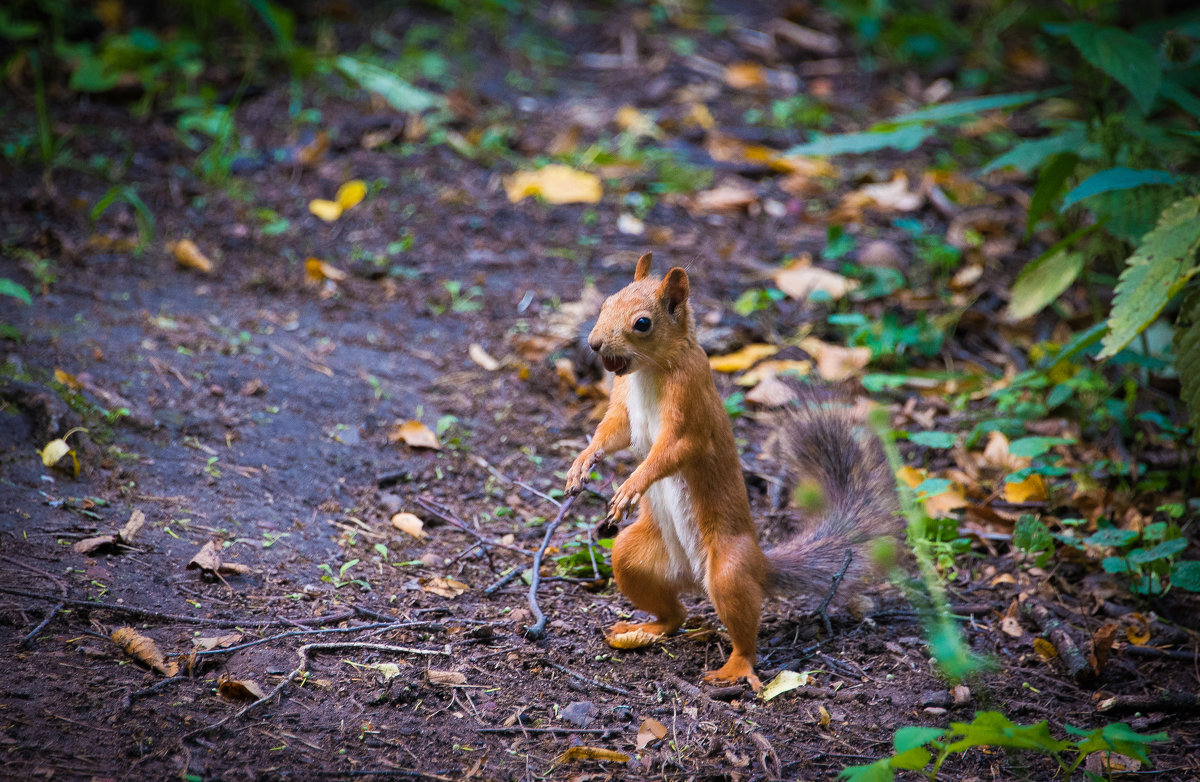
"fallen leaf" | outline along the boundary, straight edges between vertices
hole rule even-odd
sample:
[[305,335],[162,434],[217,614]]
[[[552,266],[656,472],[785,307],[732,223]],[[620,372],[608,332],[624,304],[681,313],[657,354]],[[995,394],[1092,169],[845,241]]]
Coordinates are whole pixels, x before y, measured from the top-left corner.
[[468,354],[471,359],[482,368],[490,372],[494,372],[500,368],[500,363],[485,350],[482,346],[477,343],[471,343],[468,350]]
[[76,553],[86,555],[105,547],[113,545],[117,542],[117,535],[113,534],[108,534],[81,539],[72,545],[72,551]]
[[468,585],[460,581],[454,579],[442,577],[432,577],[418,581],[425,592],[432,593],[447,598],[452,599],[464,593],[469,589]]
[[775,286],[793,299],[806,300],[816,293],[823,293],[830,300],[837,300],[843,297],[850,291],[858,287],[859,283],[835,272],[801,262],[781,269],[775,273],[774,280]]
[[70,469],[74,477],[78,477],[80,470],[80,466],[76,452],[67,442],[67,438],[77,431],[81,432],[87,430],[77,427],[70,430],[60,438],[49,441],[44,448],[37,452],[41,458],[43,465],[47,467],[53,467],[58,466],[66,470],[66,465],[60,465],[63,459],[69,455],[71,459],[70,464]]
[[603,193],[600,179],[596,175],[559,164],[551,164],[535,171],[519,171],[504,179],[505,192],[511,203],[515,203],[531,196],[540,196],[550,204],[585,203],[596,203],[600,201]]
[[127,544],[131,543],[134,537],[140,529],[144,526],[146,519],[145,513],[139,509],[134,509],[129,519],[118,534],[120,541]]
[[426,677],[430,683],[450,686],[466,684],[467,678],[463,673],[455,671],[443,671],[430,669],[426,671]]
[[810,373],[813,365],[810,360],[767,360],[756,364],[749,370],[735,380],[736,384],[742,386],[754,386],[759,384],[763,379],[769,375],[779,376],[789,374],[803,377]]
[[1097,778],[1112,778],[1114,774],[1134,773],[1139,771],[1142,765],[1139,760],[1116,752],[1106,751],[1100,751],[1089,754],[1085,759],[1084,768]]
[[400,666],[395,663],[390,663],[362,664],[347,660],[346,662],[357,668],[362,668],[376,671],[381,675],[384,683],[400,675],[401,671]]
[[422,520],[414,514],[405,512],[397,513],[391,517],[391,523],[395,528],[412,536],[418,539],[426,539],[430,536],[423,529],[424,524]]
[[61,384],[66,386],[72,390],[80,390],[82,386],[79,380],[73,375],[68,373],[61,369],[57,368],[54,371],[54,379]]
[[1013,638],[1020,638],[1024,636],[1025,632],[1019,621],[1019,603],[1014,599],[1010,604],[1005,613],[1001,619],[1000,627],[1001,631]]
[[343,209],[339,203],[325,199],[314,199],[309,202],[309,211],[318,218],[326,222],[334,222],[341,216]]
[[139,633],[131,627],[126,626],[117,629],[111,634],[110,639],[132,658],[167,676],[174,677],[178,672],[178,664],[174,662],[167,662],[154,640]]
[[1009,450],[1009,440],[1002,432],[994,431],[989,433],[989,438],[982,455],[983,462],[982,466],[1009,471],[1014,471],[1022,469],[1030,464],[1030,460],[1012,456]]
[[1033,640],[1033,647],[1035,652],[1042,660],[1046,662],[1058,656],[1058,652],[1054,645],[1046,639],[1038,637]]
[[746,400],[766,408],[776,408],[785,406],[795,401],[797,397],[795,390],[781,380],[773,373],[768,373],[763,375],[759,383],[746,393]]
[[909,182],[907,174],[901,171],[896,173],[889,182],[865,186],[846,195],[838,207],[838,211],[844,214],[856,214],[867,208],[873,207],[881,211],[902,212],[911,212],[919,209],[926,199],[922,192],[909,191]]
[[365,197],[367,190],[365,182],[361,180],[351,180],[341,185],[338,190],[335,197],[336,201],[343,211],[348,210],[360,203]]
[[605,640],[612,648],[626,650],[642,648],[663,640],[663,636],[642,630],[636,630],[621,633],[608,635]]
[[227,648],[239,644],[243,637],[242,633],[234,632],[218,636],[193,637],[192,641],[193,645],[199,650],[207,651],[215,649]]
[[211,273],[214,268],[213,263],[199,248],[194,241],[185,238],[176,242],[168,242],[168,250],[173,254],[180,265],[189,268],[205,273]]
[[411,420],[402,423],[398,422],[387,436],[388,442],[403,442],[412,448],[423,448],[435,450],[440,450],[441,446],[434,432],[418,420]]
[[698,213],[708,213],[734,211],[748,206],[758,201],[758,196],[754,189],[747,186],[738,184],[724,184],[717,187],[696,193],[690,200],[691,211]]
[[[948,516],[953,511],[967,506],[962,486],[954,481],[950,481],[949,487],[935,495],[923,496],[918,498],[924,503],[926,512],[935,517]],[[929,476],[926,471],[916,469],[906,465],[897,471],[897,475],[905,484],[914,489],[926,480]]]
[[1130,623],[1126,628],[1126,637],[1129,643],[1140,646],[1145,645],[1151,640],[1151,633],[1148,620],[1141,613],[1132,613],[1125,617]]
[[236,702],[247,702],[260,700],[266,696],[263,691],[253,680],[238,680],[223,676],[218,679],[218,694],[226,700]]
[[654,138],[660,136],[660,131],[652,118],[630,105],[625,105],[616,112],[614,119],[619,129],[636,137],[649,137]]
[[636,749],[641,750],[654,741],[664,738],[667,733],[667,729],[665,725],[656,719],[648,716],[643,722],[639,728],[636,740]]
[[808,337],[800,342],[800,347],[814,357],[818,374],[825,380],[836,382],[847,379],[866,367],[872,356],[870,347],[846,347],[823,342],[815,337]]
[[645,231],[645,226],[644,222],[632,214],[626,213],[621,213],[618,217],[617,228],[620,233],[633,236],[641,236]]
[[217,575],[237,574],[244,575],[252,572],[249,566],[239,563],[232,563],[222,562],[219,545],[216,541],[208,541],[189,562],[185,569],[192,570],[197,569]]
[[758,343],[748,345],[733,353],[722,356],[714,356],[710,358],[710,368],[715,371],[729,373],[741,371],[749,368],[759,361],[778,352],[779,348],[773,345]]
[[346,272],[319,259],[314,257],[310,257],[306,259],[305,266],[306,278],[311,282],[321,282],[325,280],[330,280],[336,282],[342,281],[346,279],[348,275]]
[[733,62],[724,69],[723,79],[730,88],[743,90],[761,89],[767,86],[767,78],[765,69],[756,62]]
[[830,725],[832,718],[830,713],[826,707],[823,704],[818,706],[818,725],[821,727],[826,728]]
[[806,686],[810,683],[812,671],[800,672],[783,670],[763,687],[759,695],[764,701],[768,701],[781,694],[800,687]]
[[564,752],[553,760],[552,764],[556,765],[562,763],[583,760],[611,761],[621,763],[627,763],[630,759],[627,754],[603,748],[582,746],[574,746]]
[[951,687],[950,692],[954,704],[959,706],[967,704],[971,701],[971,692],[968,686],[960,684]]
[[950,282],[951,289],[957,291],[962,291],[970,288],[982,278],[984,271],[983,265],[976,263],[965,265],[955,273]]
[[1102,673],[1105,667],[1114,642],[1118,626],[1116,622],[1105,622],[1093,635],[1088,655],[1089,663],[1096,674]]
[[1044,478],[1038,474],[1031,474],[1024,480],[1017,482],[1004,482],[1004,496],[1006,501],[1012,503],[1045,502],[1048,498],[1048,491]]

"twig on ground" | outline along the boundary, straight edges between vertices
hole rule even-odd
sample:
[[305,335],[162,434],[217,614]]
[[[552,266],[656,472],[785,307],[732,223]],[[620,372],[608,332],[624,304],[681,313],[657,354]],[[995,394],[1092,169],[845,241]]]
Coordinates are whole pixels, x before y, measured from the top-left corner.
[[191,731],[183,736],[182,740],[186,741],[215,730],[230,722],[238,719],[255,708],[271,700],[283,690],[287,684],[306,672],[309,662],[309,653],[314,652],[330,651],[346,649],[359,649],[421,655],[446,655],[446,651],[420,649],[384,644],[361,642],[329,642],[305,644],[297,649],[297,654],[300,660],[298,666],[267,694],[236,712],[210,725]]
[[853,549],[847,548],[842,566],[832,577],[829,589],[815,612],[822,620],[827,637],[832,636],[832,628],[828,613],[828,607],[835,595],[841,582],[845,575],[853,559]]
[[1200,656],[1200,651],[1174,650],[1162,649],[1154,647],[1136,646],[1131,645],[1123,648],[1120,653],[1124,654],[1152,659],[1165,659],[1195,662]]
[[65,598],[0,586],[0,592],[56,603],[62,603],[63,607],[68,607],[92,610],[104,610],[126,615],[163,621],[227,628],[254,627],[287,625],[300,626],[330,624],[346,620],[355,616],[354,610],[319,617],[296,619],[282,617],[227,620],[169,614],[139,607]]
[[68,593],[68,588],[66,583],[59,579],[56,575],[37,567],[4,555],[0,555],[0,560],[7,562],[44,577],[52,581],[59,589],[62,596],[65,597]]
[[575,678],[609,692],[625,696],[635,696],[636,694],[628,690],[612,685],[607,684],[574,671],[558,664],[548,661],[542,661],[547,665],[554,668]]
[[1115,714],[1137,712],[1181,713],[1192,714],[1200,712],[1200,694],[1174,691],[1176,692],[1162,692],[1156,695],[1119,695],[1099,701],[1096,707],[1098,711]]
[[471,535],[487,546],[508,550],[528,556],[532,554],[532,552],[511,544],[507,544],[488,538],[461,519],[448,508],[442,504],[426,496],[419,496],[416,503],[427,512],[439,519]]
[[43,620],[28,633],[21,641],[21,646],[25,647],[29,647],[32,643],[34,639],[52,620],[56,616],[58,612],[64,608],[65,603],[59,602],[49,610]]
[[540,581],[540,569],[543,558],[553,534],[573,505],[578,495],[572,495],[563,502],[554,520],[548,526],[541,545],[534,556],[531,581],[528,594],[530,609],[536,619],[534,624],[526,627],[526,637],[532,640],[539,640],[545,636],[546,617],[538,605],[537,596],[537,591]]
[[512,733],[551,734],[596,734],[603,735],[616,734],[620,732],[621,728],[597,728],[593,729],[583,728],[552,727],[540,728],[531,728],[518,725],[507,727],[483,728],[474,729],[479,733],[495,733],[499,734]]
[[484,589],[484,593],[490,595],[494,593],[510,582],[515,578],[520,575],[521,571],[519,567],[514,566],[490,585]]
[[168,686],[175,683],[189,680],[189,676],[176,676],[161,680],[146,688],[128,693],[123,700],[122,705],[123,709],[130,709],[133,700],[148,696],[159,692]]
[[1055,647],[1072,680],[1080,684],[1086,683],[1094,679],[1096,674],[1064,622],[1054,616],[1048,607],[1040,603],[1030,600],[1021,605],[1022,614],[1032,619]]
[[437,623],[426,622],[390,623],[381,622],[342,628],[329,628],[291,631],[227,647],[196,651],[195,656],[199,657],[226,653],[240,650],[269,642],[297,636],[342,633],[349,633],[367,630],[373,630],[380,632],[402,629],[429,629],[444,630],[444,626]]

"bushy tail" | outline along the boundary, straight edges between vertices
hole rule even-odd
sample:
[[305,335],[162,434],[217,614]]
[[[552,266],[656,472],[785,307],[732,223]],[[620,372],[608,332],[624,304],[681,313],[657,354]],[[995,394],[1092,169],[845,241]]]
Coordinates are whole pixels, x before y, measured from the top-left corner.
[[[856,426],[850,410],[809,398],[798,409],[788,413],[782,440],[784,457],[800,479],[815,480],[822,492],[822,506],[815,519],[788,541],[766,552],[772,570],[768,586],[778,594],[806,593],[822,595],[829,590],[833,576],[846,567],[840,595],[855,593],[846,587],[870,574],[874,567],[870,544],[878,538],[898,535],[903,525],[898,515],[894,479],[877,437]],[[847,550],[851,552],[850,563],[846,565]]]

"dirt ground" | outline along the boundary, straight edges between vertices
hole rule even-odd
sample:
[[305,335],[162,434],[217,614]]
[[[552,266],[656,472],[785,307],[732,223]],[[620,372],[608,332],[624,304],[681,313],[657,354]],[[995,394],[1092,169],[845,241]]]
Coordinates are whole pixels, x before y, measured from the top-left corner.
[[[109,185],[70,167],[51,176],[3,162],[2,242],[58,258],[57,281],[30,306],[2,305],[25,339],[0,345],[6,367],[0,435],[0,775],[13,779],[548,778],[824,779],[889,752],[895,727],[967,721],[976,710],[1001,709],[1014,720],[1091,728],[1111,720],[1094,708],[1099,696],[1197,689],[1196,661],[1115,656],[1099,683],[1081,687],[1034,653],[1030,639],[1001,632],[999,618],[1016,596],[1053,581],[1062,615],[1087,635],[1105,618],[1071,571],[1028,571],[980,550],[950,593],[972,648],[996,661],[957,703],[929,659],[918,618],[895,586],[875,586],[876,611],[861,621],[839,611],[828,638],[805,601],[769,603],[759,637],[762,680],[782,670],[814,671],[813,683],[763,703],[746,688],[696,687],[729,650],[709,603],[693,597],[687,632],[644,650],[621,652],[604,645],[603,631],[631,609],[609,582],[545,566],[538,600],[550,620],[543,640],[528,639],[527,585],[521,579],[484,591],[512,568],[524,572],[558,508],[550,496],[594,425],[595,399],[582,398],[555,370],[554,358],[570,358],[583,381],[601,379],[586,350],[569,346],[530,361],[520,351],[592,282],[605,294],[628,281],[636,255],[653,249],[659,266],[687,266],[701,322],[721,349],[789,332],[809,313],[785,302],[774,321],[737,317],[724,304],[761,279],[763,262],[824,246],[826,225],[812,211],[695,216],[680,203],[660,199],[644,218],[656,229],[640,237],[618,231],[619,197],[589,207],[508,201],[494,166],[463,158],[447,144],[418,146],[406,156],[363,148],[354,134],[380,114],[369,102],[315,87],[306,97],[342,139],[317,166],[261,163],[219,188],[178,173],[192,154],[173,141],[169,118],[131,125],[124,108],[97,101],[56,104],[55,121],[77,127],[78,156],[129,152],[127,173],[156,217],[156,240],[142,253],[131,251],[136,214],[119,205],[93,226],[87,214]],[[509,112],[526,147],[554,138],[566,116],[611,116],[625,103],[652,109],[698,77],[673,58],[653,71],[567,67],[544,94],[519,102],[513,89],[481,72],[472,101]],[[772,420],[752,410],[735,421],[754,508],[769,535],[781,534],[794,516],[775,509],[777,466],[762,455]],[[1152,749],[1152,779],[1200,779],[1200,718],[1152,713],[1123,716],[1141,732],[1168,731],[1171,741]],[[238,124],[263,152],[298,143],[285,120],[290,91],[282,84],[243,101]],[[581,551],[612,487],[632,464],[626,456],[607,463],[605,483],[581,498],[556,534],[549,559]],[[1054,770],[1035,756],[978,751],[943,768],[944,779],[1048,779]],[[370,183],[368,199],[332,224],[314,218],[307,206],[353,178]],[[133,660],[108,637],[125,625],[151,639],[180,669],[171,677]],[[78,476],[44,467],[36,450],[77,424]],[[412,418],[440,431],[441,450],[417,449],[388,438],[395,424]],[[180,266],[164,242],[194,239],[216,266],[209,275]],[[208,541],[219,541],[221,560],[244,568],[217,578],[186,565]],[[120,529],[137,511],[147,520],[133,539],[80,553],[75,543]],[[579,30],[580,51],[613,49],[617,24]],[[555,761],[573,745],[626,753],[631,760]],[[1176,597],[1155,610],[1194,630],[1196,602]],[[309,256],[348,271],[346,279],[311,282],[304,273]],[[281,692],[244,714],[235,681]],[[420,516],[429,538],[418,539],[389,523],[397,511]],[[734,43],[701,41],[709,58],[732,60]],[[289,230],[270,236],[257,209],[291,221]],[[667,736],[640,747],[647,717],[661,721]],[[0,274],[34,285],[12,257],[2,257]],[[473,343],[501,362],[488,370],[468,354]],[[846,72],[837,86],[862,91],[864,80]],[[790,199],[764,178],[761,195]],[[412,248],[390,255],[388,246],[408,236]],[[1194,635],[1176,647],[1196,652]]]

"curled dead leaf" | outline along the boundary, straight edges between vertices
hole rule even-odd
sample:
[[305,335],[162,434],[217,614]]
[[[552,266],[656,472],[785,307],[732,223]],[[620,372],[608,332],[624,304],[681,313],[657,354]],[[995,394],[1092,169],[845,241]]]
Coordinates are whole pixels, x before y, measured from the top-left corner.
[[467,677],[463,673],[456,671],[445,671],[429,669],[425,672],[429,683],[450,686],[467,684]]
[[833,300],[838,300],[857,287],[859,283],[835,272],[820,268],[802,261],[780,269],[774,275],[775,286],[793,299],[805,300],[816,294],[822,294]]
[[264,691],[253,680],[240,680],[224,676],[218,678],[218,694],[227,701],[238,702],[247,702],[260,700],[265,697]]
[[1038,637],[1033,640],[1033,647],[1036,654],[1045,662],[1046,662],[1058,656],[1058,652],[1053,643],[1044,638]]
[[1093,635],[1088,655],[1089,663],[1096,674],[1102,673],[1105,667],[1115,639],[1118,626],[1116,622],[1105,622]]
[[174,662],[168,662],[153,639],[141,634],[131,627],[126,626],[117,629],[111,634],[110,639],[132,658],[167,676],[174,677],[178,672],[178,664]]
[[487,371],[492,372],[497,371],[500,367],[500,362],[493,357],[478,343],[471,343],[468,349],[468,355],[474,362]]
[[553,764],[555,765],[567,762],[586,760],[608,761],[622,763],[627,763],[630,759],[627,754],[603,748],[582,746],[575,746],[564,752],[554,759]]
[[825,380],[836,382],[848,379],[866,367],[873,356],[869,347],[846,347],[824,342],[814,337],[808,337],[800,342],[800,347],[814,358],[818,374]]
[[666,726],[661,722],[651,717],[647,717],[643,722],[639,728],[636,740],[636,749],[641,750],[654,741],[664,738],[668,732]]
[[715,371],[730,373],[744,370],[749,368],[761,360],[775,354],[780,350],[777,346],[759,343],[755,343],[744,347],[733,353],[722,356],[714,356],[710,358],[710,368]]
[[209,651],[209,650],[226,648],[237,645],[242,641],[243,633],[234,632],[217,636],[194,637],[192,640],[193,645],[199,650]]
[[400,512],[392,516],[391,521],[393,527],[414,537],[423,540],[430,536],[423,529],[424,524],[422,520],[414,514],[405,512]]
[[214,268],[212,261],[201,251],[194,241],[185,238],[176,242],[167,243],[168,249],[174,256],[179,264],[184,267],[194,269],[203,273],[211,273]]
[[605,640],[612,648],[626,650],[642,648],[663,640],[663,636],[642,630],[635,630],[621,633],[608,635]]
[[462,582],[451,578],[439,577],[426,578],[419,581],[422,588],[425,592],[436,594],[445,598],[452,599],[462,594],[468,590],[469,586]]
[[239,563],[224,562],[220,555],[220,544],[215,541],[208,541],[189,562],[185,569],[191,570],[198,569],[204,572],[221,576],[233,574],[245,575],[253,571],[249,566]]
[[441,446],[435,433],[419,421],[411,420],[405,422],[397,422],[387,437],[389,442],[403,442],[410,447],[440,450]]

